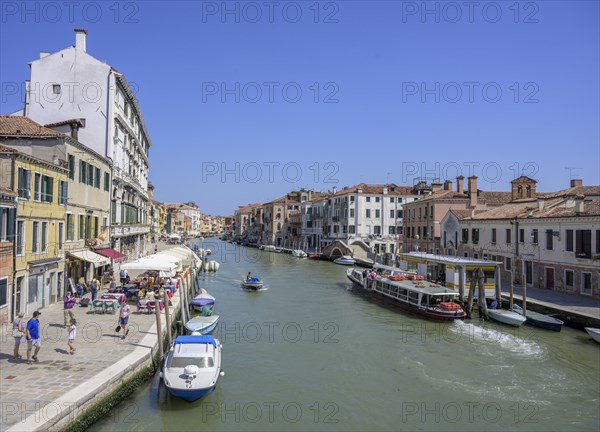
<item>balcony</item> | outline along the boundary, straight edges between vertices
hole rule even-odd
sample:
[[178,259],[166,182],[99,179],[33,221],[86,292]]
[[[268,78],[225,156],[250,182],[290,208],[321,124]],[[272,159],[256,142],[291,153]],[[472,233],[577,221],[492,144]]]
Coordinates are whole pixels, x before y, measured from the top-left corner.
[[122,225],[112,225],[110,228],[111,236],[118,237],[134,235],[141,235],[146,234],[150,232],[150,225],[134,224],[124,224]]
[[118,180],[132,187],[142,195],[147,198],[147,191],[144,190],[141,184],[137,178],[131,175],[122,169],[114,166],[113,171],[113,175],[114,179]]
[[324,233],[323,232],[322,228],[305,228],[301,229],[301,234],[304,235],[321,235]]

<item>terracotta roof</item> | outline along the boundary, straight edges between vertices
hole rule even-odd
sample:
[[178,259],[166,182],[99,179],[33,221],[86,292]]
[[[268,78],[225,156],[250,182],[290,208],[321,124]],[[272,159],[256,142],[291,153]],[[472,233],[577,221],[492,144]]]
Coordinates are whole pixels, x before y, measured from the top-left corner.
[[[463,193],[459,193],[453,190],[436,190],[429,195],[425,195],[420,199],[413,202],[417,204],[423,201],[454,199],[467,200],[469,199],[469,194],[467,189]],[[511,202],[511,192],[502,192],[478,190],[478,199],[481,204],[501,204]]]
[[46,137],[66,137],[66,135],[62,133],[43,126],[26,117],[16,116],[0,115],[0,136],[23,136]]
[[414,188],[411,186],[399,186],[393,183],[387,184],[371,184],[361,183],[354,186],[348,187],[343,188],[335,193],[334,196],[339,196],[349,194],[353,194],[358,193],[358,190],[361,189],[363,194],[376,194],[378,195],[383,194],[383,189],[387,187],[387,195],[415,195]]
[[579,195],[588,196],[600,196],[600,185],[584,186],[582,185],[568,188],[563,190],[551,193],[547,193],[546,196],[548,198],[560,197],[569,196]]
[[544,199],[544,208],[540,210],[537,201],[533,201],[517,203],[512,203],[477,213],[472,217],[467,217],[463,220],[484,220],[495,219],[534,218],[571,217],[579,215],[586,216],[593,216],[600,215],[600,201],[584,201],[584,209],[583,213],[577,213],[577,207],[574,199],[562,197],[556,197],[558,198]]
[[58,122],[48,124],[44,125],[45,127],[50,128],[58,127],[59,126],[70,125],[74,123],[78,124],[80,127],[84,127],[84,119],[76,118],[74,119],[70,119]]
[[5,145],[0,143],[0,152],[5,153],[10,153],[15,154],[19,152],[17,150]]
[[[471,210],[461,209],[450,209],[449,212],[451,212],[455,215],[458,220],[463,220],[471,217],[472,213],[473,214]],[[475,210],[475,215],[486,212],[486,210]]]
[[536,180],[524,175],[519,176],[521,177],[516,178],[510,182],[512,183],[526,181],[537,183],[538,183]]
[[0,193],[2,193],[6,195],[12,196],[16,196],[18,194],[14,191],[13,191],[9,188],[4,187],[0,186]]

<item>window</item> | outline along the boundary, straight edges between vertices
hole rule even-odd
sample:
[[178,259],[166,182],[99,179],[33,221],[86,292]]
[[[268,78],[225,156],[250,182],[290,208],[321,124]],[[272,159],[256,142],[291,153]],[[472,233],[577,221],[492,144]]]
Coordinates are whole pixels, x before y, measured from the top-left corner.
[[351,195],[353,196],[350,196],[350,201],[352,204],[355,200],[355,196]]
[[100,189],[100,183],[101,179],[100,174],[100,169],[97,167],[95,167],[95,169],[94,186],[99,189]]
[[85,239],[85,219],[83,215],[79,215],[79,237],[78,237],[80,240]]
[[581,290],[582,294],[586,294],[591,295],[592,293],[592,274],[590,273],[586,273],[582,272],[581,275],[582,275]]
[[478,253],[474,253],[473,256],[474,259],[478,259],[479,257]]
[[40,251],[44,253],[47,252],[48,242],[48,222],[42,222],[41,225],[41,246]]
[[403,216],[403,210],[397,210],[397,218],[402,218]]
[[533,229],[532,232],[532,243],[534,244],[538,244],[539,239],[538,238],[538,231],[537,229]]
[[591,243],[591,230],[576,230],[575,235],[575,253],[577,257],[582,258],[591,258],[591,250],[592,252]]
[[571,270],[565,270],[565,286],[568,287],[573,288],[574,284],[574,272]]
[[376,225],[374,227],[374,234],[377,235],[381,235],[381,227],[382,226]]
[[597,254],[600,254],[600,230],[596,230],[596,250],[595,250]]
[[390,212],[390,218],[394,218],[395,216],[395,210],[391,209]]
[[462,243],[468,243],[468,230],[467,228],[463,228],[462,231]]
[[380,218],[380,209],[376,209],[375,212],[375,218]]
[[395,234],[395,226],[389,226],[389,234]]
[[380,197],[375,197],[375,202],[378,203],[380,202]]
[[39,222],[33,222],[32,225],[32,253],[37,253],[38,251],[38,246],[39,226]]
[[90,165],[92,164],[87,164],[88,173],[87,178],[87,184],[91,186],[95,185],[94,184],[94,166]]
[[0,207],[0,241],[14,241],[14,229],[15,227],[16,209],[14,208]]
[[17,221],[16,244],[16,254],[19,255],[23,255],[24,253],[25,228],[25,224],[24,221]]
[[366,198],[366,202],[371,202],[371,197],[367,196]]
[[27,199],[31,197],[30,188],[30,171],[26,169],[19,167],[18,170],[18,197]]
[[74,155],[68,155],[69,177],[69,179],[74,180],[75,176],[75,159]]
[[107,217],[103,217],[103,222],[102,229],[104,230],[108,228]]
[[57,84],[53,84],[52,88],[53,90],[53,94],[58,95],[62,94],[61,93],[61,85]]
[[491,240],[492,244],[495,244],[497,240],[496,241],[497,236],[497,232],[496,228],[492,228],[491,233]]
[[349,213],[351,218],[354,218],[355,214],[355,213],[354,209],[350,209],[350,213]]
[[395,198],[394,197],[390,197],[390,202],[393,203],[395,202]]
[[507,228],[505,232],[506,236],[506,243],[509,244],[511,243],[511,231],[513,231],[509,228]]
[[110,174],[107,172],[105,172],[104,175],[104,191],[109,191],[110,183]]
[[34,176],[34,185],[33,189],[34,193],[34,201],[40,201],[40,192],[41,174],[35,171]]
[[574,243],[573,234],[573,230],[566,230],[566,235],[565,233],[566,239],[566,251],[568,251],[572,252],[574,249]]
[[54,179],[48,176],[42,175],[41,182],[41,201],[44,202],[51,203],[53,200],[53,185]]
[[67,204],[68,194],[68,182],[60,180],[59,183],[59,198],[58,203],[61,204],[65,205]]
[[79,179],[80,183],[87,183],[87,164],[85,161],[81,160],[80,159],[80,163],[79,172],[80,172]]
[[512,259],[510,257],[506,257],[505,260],[505,270],[507,271],[511,271],[512,269]]
[[351,225],[348,227],[349,231],[350,234],[354,234],[356,233],[356,229],[355,225]]
[[479,229],[475,228],[473,228],[471,233],[472,237],[472,240],[473,244],[478,244],[479,238]]
[[63,222],[59,222],[58,227],[58,249],[61,250],[63,249],[64,239],[64,224]]
[[0,279],[0,307],[5,305],[7,304],[8,294],[8,278],[6,277],[7,278]]
[[67,232],[67,241],[71,241],[74,240],[74,218],[73,214],[69,213],[66,214]]
[[519,241],[520,243],[524,243],[525,240],[525,236],[524,229],[519,229]]
[[366,217],[369,218],[371,217],[371,211],[370,209],[366,209]]
[[92,221],[93,221],[91,216],[86,216],[86,220],[85,225],[86,223],[85,232],[85,239],[89,239],[92,238],[92,229],[93,229],[92,225]]
[[549,250],[553,250],[553,233],[552,229],[548,229],[550,230],[546,230],[546,249]]
[[96,215],[96,217],[94,217],[93,235],[93,238],[98,238],[99,230],[99,219]]

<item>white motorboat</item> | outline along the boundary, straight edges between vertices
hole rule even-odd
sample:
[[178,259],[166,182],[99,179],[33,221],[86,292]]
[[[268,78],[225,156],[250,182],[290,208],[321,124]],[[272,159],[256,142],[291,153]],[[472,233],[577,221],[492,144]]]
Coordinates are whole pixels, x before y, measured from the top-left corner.
[[343,256],[338,258],[333,261],[335,264],[344,265],[355,265],[356,263],[356,261],[350,256]]
[[224,375],[221,369],[221,343],[210,335],[201,335],[197,333],[187,336],[178,336],[175,340],[172,347],[167,354],[161,375],[165,385],[172,395],[188,401],[193,401],[213,391],[219,377]]
[[598,328],[585,327],[586,332],[592,337],[592,339],[598,343],[600,343],[600,329]]
[[271,252],[275,252],[276,251],[276,247],[272,245],[263,245],[262,248],[265,251]]
[[242,281],[242,287],[247,290],[257,291],[263,288],[263,283],[260,279],[256,278],[251,278],[244,281]]
[[507,310],[499,309],[488,309],[488,314],[490,318],[501,323],[509,325],[516,327],[519,327],[524,324],[527,318],[515,312]]
[[299,258],[304,258],[308,256],[306,252],[296,249],[298,250],[292,250],[292,255]]
[[197,316],[190,319],[185,325],[187,331],[191,333],[196,332],[203,334],[207,334],[213,331],[218,323],[220,316],[218,315],[212,315],[210,316]]

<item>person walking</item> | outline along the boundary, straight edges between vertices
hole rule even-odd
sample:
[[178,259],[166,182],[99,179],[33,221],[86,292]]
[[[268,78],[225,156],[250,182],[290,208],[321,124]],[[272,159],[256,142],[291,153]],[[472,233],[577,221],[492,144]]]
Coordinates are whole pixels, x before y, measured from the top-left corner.
[[127,270],[123,269],[121,269],[120,272],[120,280],[122,285],[126,283],[127,274]]
[[76,320],[71,318],[68,336],[68,343],[69,351],[71,355],[75,354],[76,348],[75,348],[76,326]]
[[76,303],[76,298],[72,296],[72,295],[71,291],[67,291],[67,292],[64,298],[64,328],[67,328],[69,322],[74,319],[74,315],[72,310],[74,306]]
[[[35,362],[39,362],[38,358],[37,356],[41,347],[41,340],[39,332],[39,316],[42,314],[38,311],[34,311],[31,319],[27,323],[26,329],[27,349],[27,363],[32,365],[32,358]],[[31,357],[31,352],[33,347],[35,347],[33,357]]]
[[124,339],[127,335],[129,331],[128,326],[128,321],[130,313],[130,307],[127,303],[124,299],[121,305],[120,318],[120,324],[123,331],[123,336],[120,338]]
[[94,277],[90,283],[90,286],[92,298],[92,299],[90,300],[95,301],[97,297],[97,293],[100,285],[98,280]]
[[13,359],[19,359],[23,357],[19,353],[19,348],[22,341],[23,336],[25,333],[25,326],[23,322],[24,313],[19,311],[17,318],[13,322],[12,329],[15,342],[13,354]]

